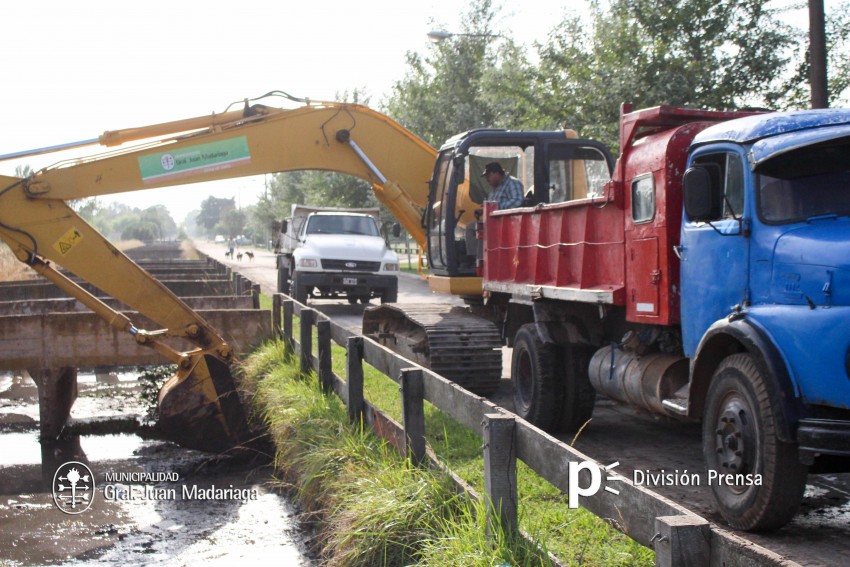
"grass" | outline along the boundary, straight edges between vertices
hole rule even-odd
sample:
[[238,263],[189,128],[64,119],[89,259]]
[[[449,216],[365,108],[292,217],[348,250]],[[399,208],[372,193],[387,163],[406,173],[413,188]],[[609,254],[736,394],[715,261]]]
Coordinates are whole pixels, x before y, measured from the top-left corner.
[[[345,407],[335,396],[322,397],[312,375],[307,381],[297,379],[297,364],[285,356],[281,341],[270,341],[247,360],[245,373],[256,386],[256,400],[278,446],[278,464],[322,527],[322,555],[330,564],[349,565],[500,565],[546,565],[545,555],[521,541],[492,541],[485,536],[481,505],[458,498],[446,479],[411,467],[383,442],[348,425]],[[654,554],[587,511],[568,509],[566,496],[519,461],[518,466],[519,523],[522,530],[544,544],[546,549],[568,565],[654,565]],[[482,494],[484,485],[481,437],[426,403],[426,432],[429,444],[444,463]],[[401,408],[398,384],[364,364],[366,399],[400,422]],[[334,373],[345,376],[345,350],[334,345],[332,357]],[[426,506],[427,510],[412,507],[414,503]],[[306,389],[295,395],[292,387]],[[310,413],[321,407],[322,413]]]
[[546,554],[523,541],[502,538],[492,541],[484,536],[481,505],[458,495],[449,477],[444,474],[414,467],[382,439],[348,422],[346,408],[336,397],[322,395],[313,374],[304,380],[284,353],[281,341],[269,341],[244,363],[245,383],[254,402],[255,418],[263,421],[277,445],[276,466],[281,476],[319,526],[319,556],[329,565],[444,565],[487,566],[503,564],[520,565],[545,565]]

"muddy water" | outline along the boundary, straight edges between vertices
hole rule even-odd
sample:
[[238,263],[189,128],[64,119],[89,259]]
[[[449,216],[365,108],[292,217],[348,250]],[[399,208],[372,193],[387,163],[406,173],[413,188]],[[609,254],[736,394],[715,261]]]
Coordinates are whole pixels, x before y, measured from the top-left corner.
[[[0,565],[118,565],[135,564],[192,565],[201,563],[230,564],[241,559],[291,566],[316,564],[307,552],[293,505],[274,489],[267,458],[253,454],[224,458],[180,448],[166,441],[143,438],[133,433],[75,436],[50,445],[39,445],[37,390],[29,379],[0,374]],[[139,385],[133,375],[106,376],[103,381],[80,374],[79,397],[72,411],[72,420],[111,420],[117,417],[143,418],[144,408],[139,398]],[[89,509],[79,513],[65,514],[54,501],[54,475],[60,464],[76,461],[90,468],[95,486]]]

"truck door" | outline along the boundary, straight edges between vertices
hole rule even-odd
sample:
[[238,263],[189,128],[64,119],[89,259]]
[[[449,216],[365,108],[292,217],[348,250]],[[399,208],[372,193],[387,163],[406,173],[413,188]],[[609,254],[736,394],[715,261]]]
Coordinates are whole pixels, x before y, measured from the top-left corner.
[[744,306],[749,298],[749,238],[744,229],[746,216],[744,190],[748,173],[744,166],[743,156],[735,151],[718,151],[714,150],[695,154],[690,166],[705,166],[711,174],[713,184],[719,184],[721,199],[708,222],[694,222],[684,214],[679,252],[681,259],[681,319],[684,351],[687,356],[693,355],[702,337],[710,325],[731,313],[736,305]]

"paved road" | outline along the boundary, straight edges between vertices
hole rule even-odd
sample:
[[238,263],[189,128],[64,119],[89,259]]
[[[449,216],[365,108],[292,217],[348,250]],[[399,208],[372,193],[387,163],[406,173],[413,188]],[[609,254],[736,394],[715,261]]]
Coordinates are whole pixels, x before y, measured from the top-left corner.
[[[701,447],[700,425],[696,423],[683,423],[648,414],[642,414],[606,399],[599,399],[591,422],[574,441],[575,447],[603,464],[622,463],[614,470],[632,480],[636,475],[666,473],[678,476],[695,472],[702,474],[702,484],[698,486],[677,483],[666,485],[647,485],[650,489],[685,506],[710,521],[723,525],[706,482]],[[740,534],[744,537],[805,566],[850,565],[850,474],[810,475],[805,498],[800,512],[790,524],[774,534]],[[227,263],[262,287],[265,293],[276,293],[276,279],[273,254],[258,251],[253,262],[224,259],[224,245],[198,243],[198,248],[213,257]],[[425,281],[416,276],[405,274],[400,277],[399,303],[450,302],[462,304],[459,299],[430,292]],[[360,305],[350,306],[345,299],[338,301],[325,300],[310,302],[313,306],[347,327],[359,332],[364,307]],[[512,408],[509,382],[506,378],[494,402],[508,409]],[[509,349],[505,349],[503,376],[509,376]],[[573,438],[564,438],[566,442],[573,443]]]

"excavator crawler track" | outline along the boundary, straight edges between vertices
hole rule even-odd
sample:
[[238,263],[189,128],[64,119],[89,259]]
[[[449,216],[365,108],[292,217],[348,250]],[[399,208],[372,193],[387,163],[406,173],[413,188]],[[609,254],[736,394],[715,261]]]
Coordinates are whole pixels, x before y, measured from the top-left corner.
[[491,321],[472,314],[462,307],[440,304],[428,305],[385,304],[365,310],[363,321],[363,333],[390,349],[437,373],[476,394],[485,396],[493,393],[498,389],[501,378],[502,368],[501,340],[499,330]]

